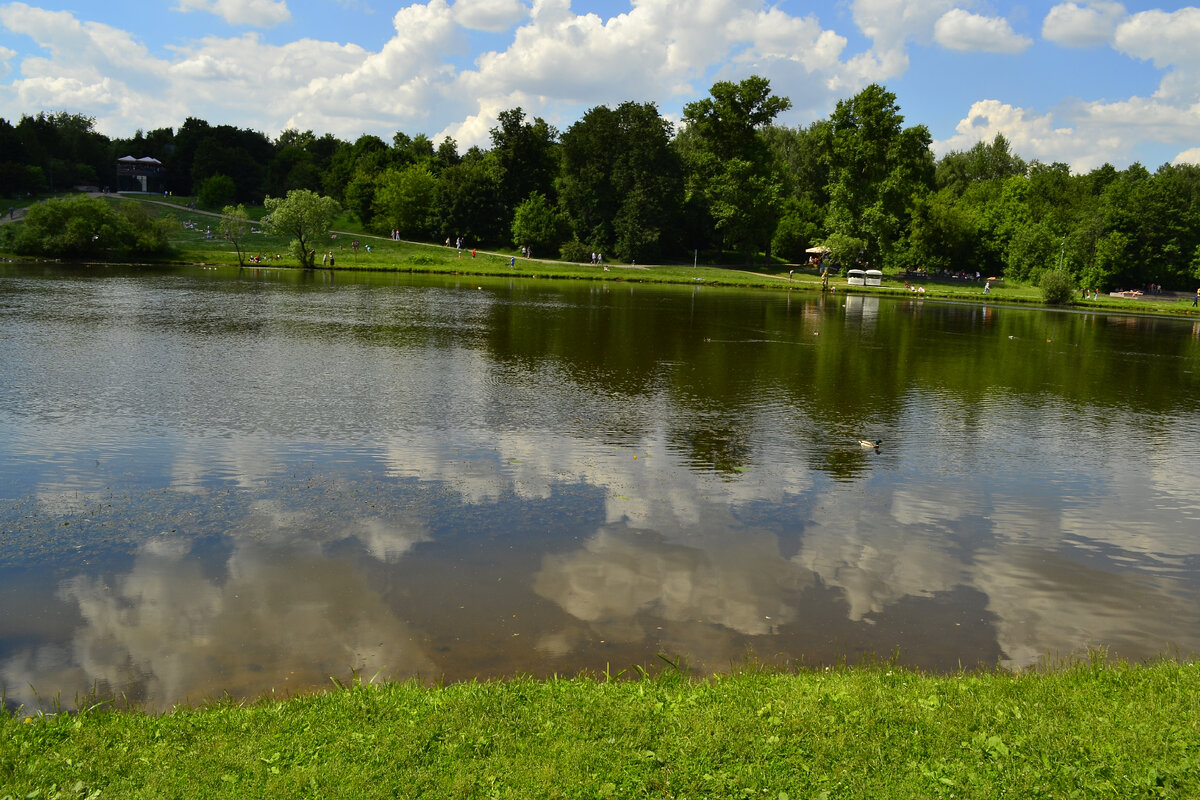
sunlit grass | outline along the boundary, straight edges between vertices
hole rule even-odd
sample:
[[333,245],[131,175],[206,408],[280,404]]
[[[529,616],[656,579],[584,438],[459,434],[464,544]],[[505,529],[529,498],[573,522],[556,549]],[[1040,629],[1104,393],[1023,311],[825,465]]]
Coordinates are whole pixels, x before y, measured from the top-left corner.
[[[547,259],[523,259],[515,249],[460,250],[440,244],[400,242],[362,232],[361,224],[345,211],[335,221],[336,234],[315,246],[319,254],[333,254],[336,269],[445,274],[507,276],[726,286],[820,292],[822,280],[815,269],[776,265],[746,269],[687,264],[637,265],[610,262],[604,266]],[[914,301],[945,300],[995,305],[1014,304],[1042,305],[1044,296],[1036,285],[1007,281],[996,282],[986,295],[981,282],[931,279],[908,279],[908,286],[902,274],[887,274],[880,288],[849,287],[842,276],[829,278],[834,300],[851,294],[905,297]],[[172,218],[172,262],[212,265],[237,265],[237,256],[233,245],[218,236],[215,215],[188,207],[193,198],[175,197],[127,196],[123,199],[142,202]],[[1191,297],[1155,299],[1101,296],[1098,300],[1075,299],[1067,309],[1117,311],[1144,314],[1200,316],[1200,310],[1191,306]],[[244,255],[252,266],[296,268],[300,267],[288,253],[289,240],[261,232],[261,226],[242,243]],[[262,206],[246,208],[253,221],[263,217]]]
[[691,680],[670,669],[658,677],[633,680],[524,679],[427,687],[414,683],[338,686],[323,694],[243,705],[225,702],[156,716],[97,708],[74,714],[5,716],[0,722],[0,797],[439,797],[574,798],[633,797],[796,798],[1035,797],[1195,797],[1200,791],[1200,666],[1185,663],[1107,664],[1098,659],[1030,673],[983,672],[938,676],[885,666],[792,673],[752,668],[705,680]]

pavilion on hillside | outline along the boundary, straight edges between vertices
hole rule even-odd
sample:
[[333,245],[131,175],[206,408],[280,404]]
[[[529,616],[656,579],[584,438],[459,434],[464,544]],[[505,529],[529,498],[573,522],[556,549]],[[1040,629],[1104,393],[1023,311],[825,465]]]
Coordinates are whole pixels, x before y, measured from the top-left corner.
[[165,176],[165,167],[159,160],[148,156],[137,158],[128,155],[117,159],[117,191],[124,191],[159,192],[164,190]]

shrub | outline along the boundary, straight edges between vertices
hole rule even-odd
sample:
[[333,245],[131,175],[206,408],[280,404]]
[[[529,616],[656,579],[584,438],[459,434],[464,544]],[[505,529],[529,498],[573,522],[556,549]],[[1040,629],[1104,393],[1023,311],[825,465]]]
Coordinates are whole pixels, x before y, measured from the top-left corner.
[[1053,305],[1066,305],[1071,303],[1075,292],[1074,282],[1069,274],[1064,271],[1056,269],[1045,269],[1042,274],[1039,285],[1043,295],[1044,302]]
[[222,174],[217,174],[205,179],[198,189],[197,200],[201,208],[218,209],[234,201],[236,193],[236,187],[232,178]]
[[581,242],[575,241],[570,241],[563,244],[560,249],[560,257],[563,261],[570,262],[590,262],[594,250]]
[[115,209],[109,201],[84,195],[71,195],[49,200],[30,206],[13,243],[14,248],[19,254],[78,259],[161,254],[168,250],[166,221],[154,218],[140,203],[123,203]]

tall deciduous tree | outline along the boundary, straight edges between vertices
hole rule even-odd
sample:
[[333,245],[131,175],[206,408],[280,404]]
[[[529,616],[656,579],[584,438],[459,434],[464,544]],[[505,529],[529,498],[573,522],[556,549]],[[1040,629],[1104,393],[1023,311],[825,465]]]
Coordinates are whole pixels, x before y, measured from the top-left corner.
[[677,154],[671,147],[672,125],[661,117],[653,104],[627,102],[614,109],[603,106],[593,108],[561,136],[562,165],[558,185],[560,199],[576,239],[595,251],[612,252],[623,261],[658,256],[678,224],[683,191],[682,170]]
[[380,231],[399,230],[404,237],[428,237],[432,232],[434,211],[437,195],[437,182],[427,163],[415,163],[401,169],[389,169],[377,180],[374,201],[374,227]]
[[555,207],[540,192],[534,192],[516,209],[511,227],[513,243],[520,246],[528,245],[540,252],[554,252],[562,242],[565,222]]
[[727,245],[743,252],[751,259],[759,246],[768,249],[780,214],[779,177],[774,158],[760,131],[778,115],[792,106],[787,98],[772,95],[768,79],[753,75],[739,83],[717,82],[710,90],[711,97],[685,105],[684,112],[687,136],[683,137],[682,152],[689,168],[688,191],[703,200]]
[[340,209],[336,200],[305,189],[289,191],[285,198],[269,197],[264,200],[268,229],[274,234],[292,237],[291,250],[303,267],[310,268],[315,266],[315,244],[327,236],[333,219]]
[[505,215],[501,191],[502,186],[501,171],[493,156],[473,147],[459,163],[444,168],[439,175],[436,202],[436,217],[440,226],[439,235],[452,239],[462,235],[470,242],[498,242],[507,238],[508,232],[501,226]]
[[907,227],[913,196],[931,190],[934,177],[934,159],[930,149],[931,137],[925,125],[902,128],[903,119],[894,94],[874,83],[852,98],[838,103],[826,131],[829,141],[826,150],[829,161],[829,203],[826,219],[828,233],[841,233],[867,241],[866,257],[871,260],[888,257]]
[[516,207],[537,191],[549,198],[554,198],[554,179],[557,173],[557,131],[539,117],[528,123],[523,110],[518,107],[499,113],[498,118],[499,125],[490,131],[493,145],[492,152],[502,173],[502,193],[509,216]]

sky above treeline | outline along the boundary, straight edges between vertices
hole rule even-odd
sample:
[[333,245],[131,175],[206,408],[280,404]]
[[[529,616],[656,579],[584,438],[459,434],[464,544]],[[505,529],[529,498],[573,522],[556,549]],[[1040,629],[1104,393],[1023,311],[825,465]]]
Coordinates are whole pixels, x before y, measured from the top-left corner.
[[178,127],[188,116],[263,132],[273,138],[288,127],[353,140],[366,132],[390,141],[395,131],[487,147],[499,112],[518,106],[564,131],[592,106],[649,101],[676,123],[686,103],[705,97],[713,82],[762,75],[793,107],[775,121],[792,127],[828,117],[837,103],[874,82],[895,92],[906,123],[928,125],[938,156],[1003,134],[1026,160],[1061,161],[1082,172],[1103,165],[1200,163],[1200,8],[1085,0],[1057,4],[947,0],[455,0],[409,3],[380,0],[142,0],[0,2],[0,116],[12,122],[39,111],[66,111],[95,117],[97,130],[116,139],[159,127]]

